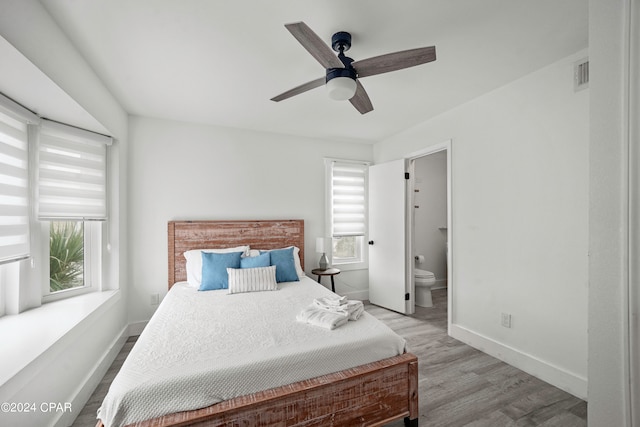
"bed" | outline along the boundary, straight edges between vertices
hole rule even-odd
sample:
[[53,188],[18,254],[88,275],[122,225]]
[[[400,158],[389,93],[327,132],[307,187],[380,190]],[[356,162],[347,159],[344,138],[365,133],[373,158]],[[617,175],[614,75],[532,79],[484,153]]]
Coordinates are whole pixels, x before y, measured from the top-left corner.
[[[112,385],[99,413],[106,426],[272,426],[358,426],[381,425],[404,418],[406,425],[418,426],[417,357],[404,351],[404,341],[366,312],[356,321],[331,331],[295,321],[295,312],[312,299],[333,295],[330,291],[302,274],[300,267],[304,265],[304,220],[269,221],[171,221],[168,225],[169,291],[135,346]],[[293,246],[298,249],[300,280],[278,283],[278,291],[230,294],[225,290],[199,292],[186,282],[188,274],[184,253],[191,250],[239,247],[245,245],[267,251]],[[214,339],[207,335],[211,329],[216,329]]]

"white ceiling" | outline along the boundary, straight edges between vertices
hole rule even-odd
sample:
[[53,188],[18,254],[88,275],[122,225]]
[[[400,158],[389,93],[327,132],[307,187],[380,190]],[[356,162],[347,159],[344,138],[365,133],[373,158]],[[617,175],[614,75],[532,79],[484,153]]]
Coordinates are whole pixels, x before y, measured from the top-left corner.
[[7,41],[0,36],[0,88],[0,92],[41,116],[104,134],[109,134],[108,130],[67,94]]
[[[375,142],[383,139],[587,47],[588,15],[587,0],[340,0],[233,0],[40,0],[128,113],[136,115],[348,141]],[[349,31],[354,42],[348,55],[356,60],[404,49],[435,45],[438,53],[436,62],[404,70],[361,79],[376,109],[362,116],[349,103],[329,100],[322,87],[278,103],[272,102],[270,98],[293,87],[324,75],[324,70],[285,28],[283,24],[304,20],[327,44],[335,31]]]

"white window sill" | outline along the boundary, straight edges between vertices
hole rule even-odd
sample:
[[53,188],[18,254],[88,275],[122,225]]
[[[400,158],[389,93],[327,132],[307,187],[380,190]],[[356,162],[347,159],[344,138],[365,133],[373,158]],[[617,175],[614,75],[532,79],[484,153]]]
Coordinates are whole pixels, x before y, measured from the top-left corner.
[[6,383],[50,348],[70,331],[80,324],[93,313],[102,308],[107,308],[119,300],[121,293],[117,290],[94,292],[59,301],[52,302],[16,315],[6,315],[0,319],[0,332],[2,363],[0,370],[0,387]]
[[342,271],[346,271],[367,270],[368,268],[368,263],[365,263],[359,262],[357,263],[345,263],[337,264],[335,263],[330,266],[331,267],[340,269]]

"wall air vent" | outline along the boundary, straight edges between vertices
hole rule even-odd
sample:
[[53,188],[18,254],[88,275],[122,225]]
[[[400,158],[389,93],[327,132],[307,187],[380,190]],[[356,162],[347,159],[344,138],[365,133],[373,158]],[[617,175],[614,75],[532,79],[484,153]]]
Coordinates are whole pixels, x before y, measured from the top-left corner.
[[576,92],[585,89],[589,87],[589,63],[588,58],[584,58],[574,64],[574,91]]

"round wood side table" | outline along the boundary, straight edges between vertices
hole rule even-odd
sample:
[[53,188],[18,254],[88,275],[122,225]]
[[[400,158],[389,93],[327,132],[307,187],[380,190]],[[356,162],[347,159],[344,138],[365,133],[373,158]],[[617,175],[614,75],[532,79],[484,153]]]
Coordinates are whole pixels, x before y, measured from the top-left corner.
[[322,276],[330,276],[331,280],[332,291],[335,293],[335,289],[334,278],[335,275],[340,274],[340,270],[336,268],[332,268],[324,269],[317,268],[312,270],[312,274],[316,275],[318,276],[317,280],[319,284],[321,281]]

